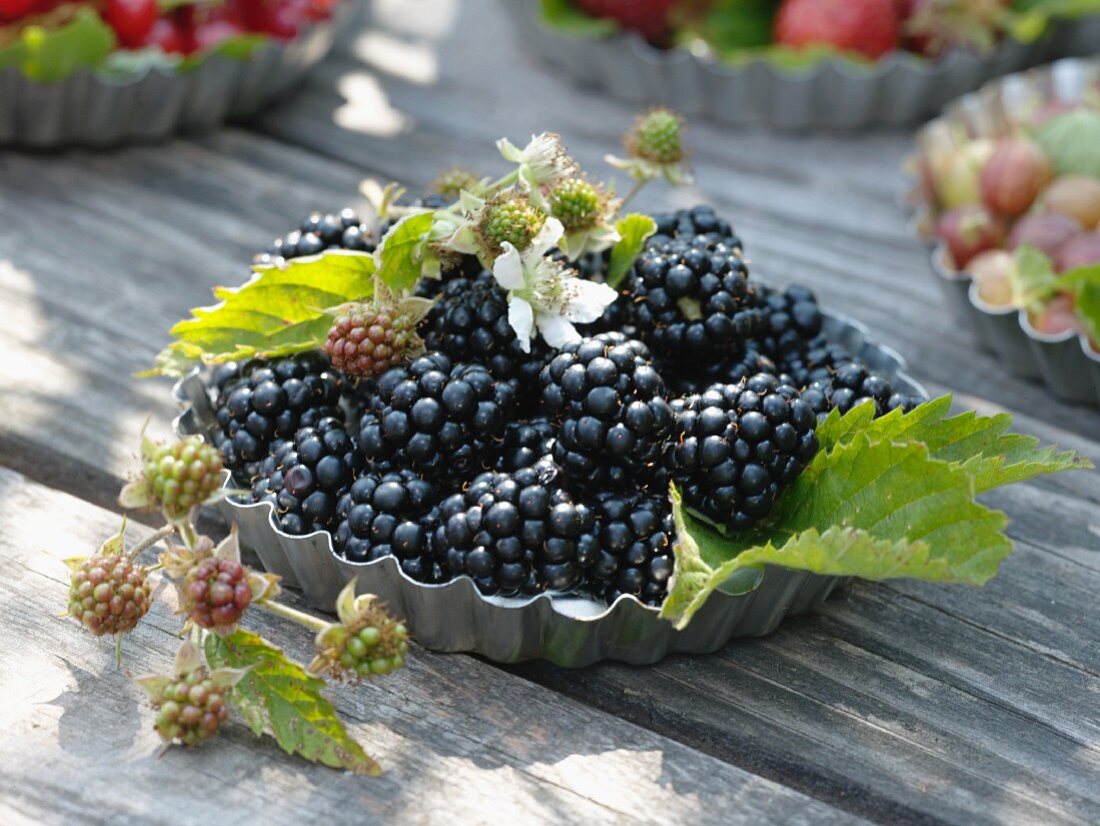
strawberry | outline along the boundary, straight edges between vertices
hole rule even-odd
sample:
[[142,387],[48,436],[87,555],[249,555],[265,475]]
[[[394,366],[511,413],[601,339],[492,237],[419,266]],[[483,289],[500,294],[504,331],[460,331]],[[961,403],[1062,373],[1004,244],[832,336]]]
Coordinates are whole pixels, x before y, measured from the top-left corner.
[[20,19],[34,11],[37,4],[37,0],[0,0],[0,18],[9,21]]
[[798,49],[813,46],[824,46],[857,53],[875,60],[899,47],[899,18],[896,0],[783,0],[777,14],[774,26],[774,39],[779,44]]
[[611,20],[617,23],[625,29],[637,32],[651,42],[660,42],[667,39],[671,26],[671,13],[678,0],[576,0],[576,4],[579,9],[590,16]]
[[129,48],[140,47],[149,36],[160,14],[156,0],[107,0],[103,14],[106,21],[114,30],[122,46]]

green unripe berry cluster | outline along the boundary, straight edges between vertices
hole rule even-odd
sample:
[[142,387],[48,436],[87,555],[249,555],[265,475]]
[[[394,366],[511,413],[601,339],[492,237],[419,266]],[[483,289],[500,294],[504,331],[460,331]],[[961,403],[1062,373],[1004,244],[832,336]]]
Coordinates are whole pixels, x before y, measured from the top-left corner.
[[404,665],[404,658],[407,651],[407,630],[403,624],[398,623],[386,630],[390,633],[386,634],[379,627],[370,625],[348,635],[338,656],[339,664],[348,675],[353,673],[360,677],[380,676],[397,670]]
[[442,173],[431,186],[430,191],[437,193],[447,201],[456,201],[463,190],[471,190],[478,184],[479,178],[471,172],[460,168],[455,168]]
[[549,200],[553,216],[559,220],[567,231],[591,227],[599,218],[601,205],[600,193],[592,184],[581,178],[571,178],[561,182],[551,191]]
[[123,555],[97,555],[85,560],[71,571],[68,612],[88,630],[97,635],[124,633],[132,630],[150,608],[149,590],[145,584],[146,570]]
[[197,745],[212,736],[221,724],[228,720],[229,710],[222,692],[209,677],[209,672],[204,668],[199,668],[165,687],[163,694],[152,703],[156,712],[155,727],[159,735],[167,742],[179,742],[189,746]]
[[627,148],[631,154],[651,162],[663,164],[677,163],[685,159],[681,139],[682,124],[680,118],[674,113],[666,109],[655,109],[640,118],[628,137]]
[[215,447],[205,444],[201,437],[194,436],[169,444],[159,446],[146,463],[145,474],[152,486],[153,492],[169,519],[183,518],[194,507],[204,502],[220,487],[223,464],[221,456]]
[[482,228],[482,234],[492,251],[499,253],[504,243],[509,243],[519,250],[525,249],[541,229],[547,216],[540,208],[524,198],[513,198],[488,206]]

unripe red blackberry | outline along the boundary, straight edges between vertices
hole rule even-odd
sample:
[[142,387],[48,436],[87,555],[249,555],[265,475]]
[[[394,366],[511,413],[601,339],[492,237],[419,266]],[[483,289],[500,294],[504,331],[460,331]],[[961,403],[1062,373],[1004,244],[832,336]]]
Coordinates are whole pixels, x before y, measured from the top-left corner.
[[374,377],[405,361],[408,356],[422,349],[423,344],[416,332],[417,320],[414,316],[382,303],[367,302],[348,306],[334,321],[324,348],[335,368],[347,374],[363,377]]
[[68,613],[95,635],[127,633],[132,630],[150,608],[150,590],[146,585],[146,569],[124,554],[98,553],[84,559],[70,562],[71,571]]
[[210,557],[200,561],[187,573],[181,593],[184,601],[183,608],[195,624],[208,629],[230,629],[238,622],[251,601],[252,595],[247,571],[239,561]]
[[152,706],[156,710],[155,729],[165,742],[178,742],[188,746],[196,746],[215,734],[221,724],[228,720],[229,708],[226,699],[226,690],[218,686],[204,666],[171,680],[157,696],[152,697]]
[[146,459],[145,474],[152,487],[153,493],[169,519],[178,519],[186,516],[192,508],[205,502],[221,487],[222,458],[217,449],[204,443],[202,437],[191,436],[172,443],[159,446]]

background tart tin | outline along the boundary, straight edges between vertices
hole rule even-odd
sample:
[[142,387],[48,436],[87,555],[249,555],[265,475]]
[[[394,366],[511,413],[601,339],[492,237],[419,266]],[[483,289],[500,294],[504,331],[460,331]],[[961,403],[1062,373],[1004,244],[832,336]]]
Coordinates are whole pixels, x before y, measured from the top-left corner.
[[[1100,405],[1100,354],[1092,349],[1086,335],[1071,331],[1056,335],[1043,334],[1033,327],[1026,311],[1012,307],[992,307],[980,298],[976,282],[966,273],[953,270],[946,246],[934,237],[934,208],[917,183],[910,192],[909,203],[914,212],[913,227],[929,245],[931,268],[956,315],[970,325],[982,346],[996,354],[1006,369],[1013,375],[1043,382],[1053,395],[1070,402]],[[997,137],[1009,133],[1013,120],[1049,101],[1075,102],[1085,94],[1100,94],[1100,60],[1067,59],[1022,73],[1001,78],[951,104],[942,116],[930,122],[916,134],[919,153],[947,150],[972,137]]]
[[[622,596],[611,606],[583,595],[545,593],[533,597],[513,598],[481,595],[466,575],[445,584],[429,585],[409,580],[392,556],[366,563],[350,563],[334,554],[330,533],[323,531],[304,536],[289,536],[274,527],[270,503],[243,504],[226,499],[216,506],[225,521],[238,523],[242,546],[253,551],[267,570],[282,576],[284,585],[300,589],[311,606],[332,613],[339,590],[353,577],[358,577],[358,591],[376,594],[404,619],[415,639],[428,649],[446,652],[472,652],[504,664],[539,658],[567,667],[582,667],[605,659],[650,665],[672,653],[710,653],[734,638],[767,635],[787,616],[807,612],[821,604],[844,579],[769,566],[758,588],[740,597],[716,592],[682,632],[631,596]],[[927,392],[905,374],[903,359],[890,349],[870,343],[862,325],[827,314],[825,333],[893,382],[898,391],[927,398]],[[209,440],[216,422],[204,378],[197,370],[176,384],[175,395],[183,411],[174,424],[177,435],[202,434]]]
[[947,102],[997,76],[1033,66],[1056,57],[1092,55],[1100,48],[1100,16],[1058,23],[1047,36],[1031,44],[1006,39],[989,58],[959,49],[933,61],[900,51],[865,66],[845,59],[826,59],[804,68],[782,68],[760,58],[734,64],[682,47],[665,50],[654,47],[638,35],[626,32],[598,37],[570,36],[548,27],[541,20],[538,0],[502,0],[515,22],[521,36],[538,56],[578,83],[602,88],[621,98],[642,105],[664,104],[689,117],[702,116],[735,126],[762,125],[796,132],[821,128],[851,130],[874,125],[907,125],[938,113]]

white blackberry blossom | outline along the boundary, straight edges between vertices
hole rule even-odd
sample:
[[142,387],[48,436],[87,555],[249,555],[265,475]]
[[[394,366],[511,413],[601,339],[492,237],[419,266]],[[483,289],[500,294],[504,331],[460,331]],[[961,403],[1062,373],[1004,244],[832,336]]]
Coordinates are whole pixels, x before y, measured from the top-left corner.
[[577,277],[574,271],[565,268],[562,263],[546,256],[547,252],[559,243],[564,231],[561,221],[549,217],[543,227],[527,249],[521,252],[508,242],[503,243],[504,252],[494,262],[493,273],[499,285],[508,291],[508,320],[524,352],[530,352],[532,335],[537,331],[550,346],[556,349],[581,337],[574,324],[595,322],[617,297],[616,291],[609,286]]
[[[542,199],[541,191],[544,186],[551,186],[562,179],[574,176],[579,172],[578,164],[566,151],[558,135],[546,132],[533,136],[524,148],[520,149],[505,138],[497,140],[497,148],[505,159],[518,165],[518,179],[522,187],[535,199]],[[546,205],[539,203],[544,209]]]

